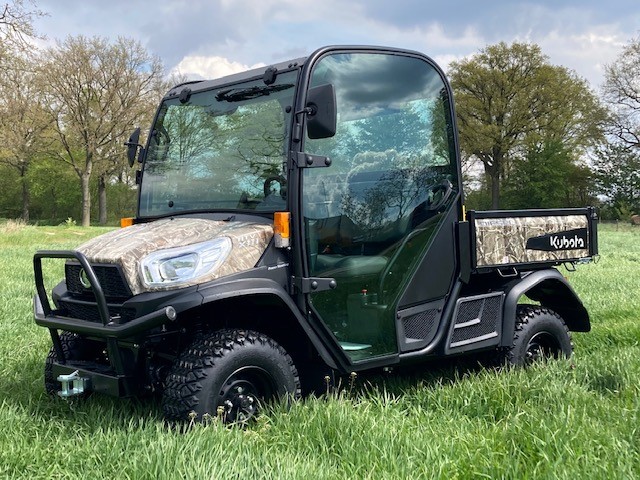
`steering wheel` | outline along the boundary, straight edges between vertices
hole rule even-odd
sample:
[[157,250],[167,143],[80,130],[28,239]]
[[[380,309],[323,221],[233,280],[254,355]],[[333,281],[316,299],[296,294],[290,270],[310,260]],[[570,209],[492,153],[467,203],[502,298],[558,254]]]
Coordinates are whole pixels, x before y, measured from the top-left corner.
[[453,186],[451,182],[447,179],[443,179],[441,182],[431,187],[429,191],[429,197],[426,202],[426,210],[433,211],[440,209],[444,205],[446,204],[450,197],[453,192]]
[[281,175],[273,175],[266,178],[264,182],[263,191],[265,199],[273,193],[271,187],[273,182],[277,182],[280,186],[280,197],[284,199],[286,198],[287,189],[286,186],[287,183],[285,178]]

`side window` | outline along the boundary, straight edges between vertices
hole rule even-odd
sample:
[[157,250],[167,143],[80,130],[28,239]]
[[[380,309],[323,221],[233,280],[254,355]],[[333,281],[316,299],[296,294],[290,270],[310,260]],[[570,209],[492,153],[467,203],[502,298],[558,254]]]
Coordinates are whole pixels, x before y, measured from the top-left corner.
[[445,209],[453,203],[457,181],[446,88],[438,72],[423,59],[407,56],[376,53],[329,54],[318,62],[312,74],[312,86],[330,83],[335,87],[338,113],[337,132],[333,138],[305,140],[304,150],[308,153],[329,156],[333,161],[329,168],[305,169],[303,184],[303,208],[310,275],[337,278],[338,289],[311,295],[311,303],[354,361],[396,352],[394,320],[399,297],[428,246]]

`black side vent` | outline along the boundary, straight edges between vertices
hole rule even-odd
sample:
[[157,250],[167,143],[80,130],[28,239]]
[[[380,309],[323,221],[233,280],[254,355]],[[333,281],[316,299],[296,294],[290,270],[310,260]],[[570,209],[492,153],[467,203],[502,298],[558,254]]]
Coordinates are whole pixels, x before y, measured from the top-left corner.
[[406,352],[420,349],[432,342],[436,334],[440,321],[444,304],[444,299],[434,301],[397,311],[397,329],[400,352]]
[[[456,308],[455,320],[449,342],[449,349],[461,349],[465,346],[482,342],[488,344],[497,344],[499,340],[499,330],[501,325],[503,293],[497,293],[489,295],[470,297],[458,300]],[[471,348],[481,347],[479,345],[475,345]]]
[[438,310],[434,309],[430,309],[420,313],[406,317],[402,319],[404,329],[406,337],[412,339],[425,339],[430,337],[436,323],[438,316]]

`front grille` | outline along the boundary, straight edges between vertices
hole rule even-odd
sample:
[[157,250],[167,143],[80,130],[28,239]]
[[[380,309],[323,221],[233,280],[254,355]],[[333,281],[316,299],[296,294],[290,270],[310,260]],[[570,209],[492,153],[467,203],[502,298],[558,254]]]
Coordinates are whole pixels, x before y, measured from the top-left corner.
[[[102,321],[96,304],[73,302],[62,300],[58,303],[62,315],[87,321],[98,323]],[[109,311],[110,319],[118,323],[125,323],[135,318],[136,314],[135,309],[116,306],[109,306]]]
[[[126,299],[132,296],[131,292],[118,266],[112,265],[91,265],[94,271],[106,298],[115,299]],[[72,263],[68,262],[65,266],[65,273],[67,290],[73,294],[83,296],[94,297],[90,288],[88,289],[83,286],[80,279],[82,268],[79,263]]]

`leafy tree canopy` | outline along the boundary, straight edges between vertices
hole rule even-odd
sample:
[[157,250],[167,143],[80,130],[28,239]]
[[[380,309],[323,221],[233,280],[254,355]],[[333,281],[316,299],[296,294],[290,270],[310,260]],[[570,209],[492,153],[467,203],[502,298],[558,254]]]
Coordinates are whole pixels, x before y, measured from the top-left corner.
[[640,153],[638,149],[621,142],[606,145],[596,152],[593,159],[593,168],[596,181],[596,192],[605,197],[605,203],[613,208],[613,217],[624,217],[634,213],[640,214]]
[[510,45],[502,42],[487,47],[468,59],[452,63],[449,72],[455,95],[461,148],[467,160],[479,160],[483,165],[487,183],[491,189],[491,208],[499,208],[501,185],[516,165],[517,161],[526,157],[528,151],[544,149],[549,143],[562,144],[576,158],[602,137],[601,130],[606,114],[595,95],[589,90],[586,81],[565,67],[551,65],[538,45],[517,42]]

